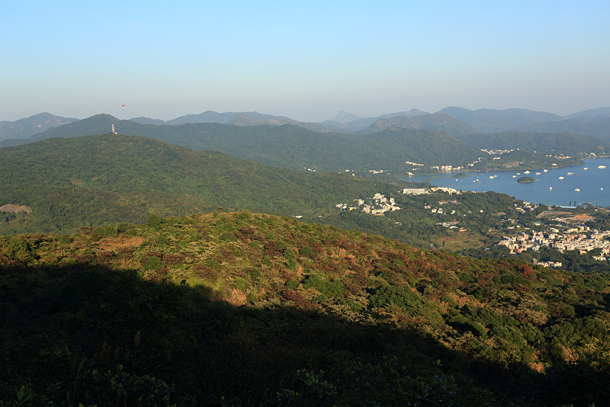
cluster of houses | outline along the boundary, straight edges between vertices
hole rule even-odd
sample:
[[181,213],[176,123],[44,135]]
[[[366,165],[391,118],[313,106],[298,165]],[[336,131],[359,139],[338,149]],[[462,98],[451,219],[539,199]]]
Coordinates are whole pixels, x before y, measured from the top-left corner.
[[[336,207],[341,210],[361,210],[365,213],[375,215],[383,215],[388,212],[391,212],[402,209],[397,204],[394,198],[388,198],[384,195],[380,193],[376,193],[372,198],[358,199],[354,199],[353,204],[345,203],[336,204]],[[446,192],[452,194],[460,194],[461,192],[451,188],[441,187],[434,187],[430,188],[407,188],[397,191],[405,195],[423,195],[435,192]],[[457,203],[457,201],[446,201],[449,202]],[[443,214],[442,209],[439,213]],[[444,204],[446,202],[442,202],[440,205]]]
[[516,150],[512,149],[482,149],[480,150],[487,153],[490,155],[500,155],[507,154]]
[[355,205],[349,205],[346,203],[340,203],[335,206],[342,210],[355,210],[359,209],[366,213],[374,215],[382,215],[388,212],[392,212],[401,209],[396,203],[394,198],[388,198],[384,195],[380,193],[376,193],[372,198],[358,199],[354,200]]
[[442,165],[438,166],[434,166],[430,167],[431,169],[436,170],[440,172],[449,172],[460,171],[464,169],[464,167],[462,166],[457,166],[455,167],[451,165]]
[[595,249],[601,249],[601,254],[593,257],[597,260],[604,261],[609,260],[610,254],[610,231],[600,231],[584,226],[579,226],[566,229],[562,234],[558,229],[553,228],[547,233],[539,231],[522,232],[515,236],[505,237],[497,244],[506,246],[513,253],[520,253],[529,250],[539,251],[541,247],[551,247],[556,249],[561,252],[568,250],[577,250],[582,254],[586,253]]

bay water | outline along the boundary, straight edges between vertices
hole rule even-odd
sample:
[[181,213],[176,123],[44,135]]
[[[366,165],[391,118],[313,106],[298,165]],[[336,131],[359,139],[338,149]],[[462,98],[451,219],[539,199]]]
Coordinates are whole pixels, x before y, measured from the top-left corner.
[[[589,203],[596,206],[610,207],[610,158],[584,160],[585,164],[581,166],[542,170],[530,171],[526,173],[522,171],[483,172],[466,172],[467,177],[461,178],[455,178],[456,173],[448,173],[424,176],[418,176],[402,178],[406,181],[419,182],[429,181],[433,186],[443,186],[465,191],[492,191],[507,194],[521,200],[535,204],[542,203],[548,205],[573,206],[584,203]],[[518,183],[518,179],[526,176],[534,178],[536,182],[524,184]]]

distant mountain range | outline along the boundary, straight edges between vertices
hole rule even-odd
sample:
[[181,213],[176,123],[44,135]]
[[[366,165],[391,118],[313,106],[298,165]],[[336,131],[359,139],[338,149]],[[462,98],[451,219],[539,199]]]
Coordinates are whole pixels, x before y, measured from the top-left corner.
[[[429,113],[415,109],[408,111],[398,112],[386,114],[375,117],[362,117],[349,121],[338,121],[334,118],[320,123],[332,129],[340,129],[351,132],[362,130],[370,126],[378,120],[384,118],[388,119],[396,117],[411,117],[428,114]],[[342,112],[336,117],[347,117],[347,115],[355,116],[355,115],[343,112]]]
[[[244,127],[292,125],[320,133],[337,133],[370,134],[393,127],[419,130],[442,131],[459,138],[479,134],[489,134],[513,132],[542,134],[547,133],[559,134],[569,132],[584,136],[596,137],[606,143],[610,143],[610,108],[600,108],[587,110],[562,117],[551,113],[533,111],[525,109],[507,109],[503,110],[487,109],[471,110],[458,107],[448,107],[436,113],[429,113],[415,109],[381,115],[376,117],[366,117],[342,111],[331,119],[318,123],[297,121],[287,117],[264,114],[256,112],[231,112],[219,113],[212,111],[182,116],[168,121],[144,117],[133,118],[130,122],[135,124],[166,127],[190,124],[220,124]],[[65,118],[45,113],[12,122],[0,122],[0,147],[31,142],[52,136],[51,133],[37,137],[47,130],[79,121],[75,119]],[[77,135],[107,133],[107,128],[91,127],[91,121],[86,119]],[[476,145],[491,144],[483,142],[486,136],[482,135]],[[595,144],[599,142],[590,140],[583,145]],[[541,150],[549,150],[550,146],[542,146]],[[128,121],[120,121],[123,127]],[[118,123],[118,119],[113,118],[113,123]],[[561,139],[567,136],[552,136]],[[74,132],[76,126],[69,131]]]
[[389,128],[405,128],[417,130],[428,130],[443,131],[455,137],[479,133],[477,130],[461,121],[445,114],[439,113],[435,114],[426,114],[408,117],[404,116],[384,117],[378,119],[370,126],[355,133],[360,134],[371,134]]
[[50,128],[52,128],[77,121],[78,119],[59,117],[46,112],[12,122],[6,121],[0,121],[0,141],[7,139],[20,139],[27,138],[40,133]]
[[52,129],[25,140],[6,140],[0,143],[2,147],[20,145],[55,137],[75,137],[108,133],[113,124],[118,133],[147,137],[199,151],[212,150],[274,166],[300,170],[307,169],[324,172],[349,170],[358,173],[374,170],[385,170],[393,173],[404,174],[413,167],[405,161],[421,163],[429,166],[440,165],[463,165],[477,160],[481,153],[478,149],[464,144],[445,132],[433,130],[417,130],[394,127],[378,131],[375,136],[317,132],[293,125],[275,126],[271,125],[253,126],[240,126],[212,123],[194,123],[178,125],[160,125],[140,124],[129,120],[121,121],[109,115],[97,115],[90,118]]
[[502,110],[488,109],[470,110],[458,107],[448,107],[439,112],[458,119],[467,124],[484,133],[489,133],[509,130],[513,130],[521,126],[532,124],[552,122],[562,120],[561,116],[549,113],[532,111],[524,109],[508,109]]
[[279,125],[290,124],[320,132],[327,132],[331,130],[327,127],[319,123],[303,122],[298,121],[282,116],[276,116],[254,112],[231,112],[219,113],[212,111],[207,111],[200,114],[193,114],[182,116],[172,120],[166,121],[144,117],[138,117],[131,120],[141,124],[166,125],[176,125],[198,123],[208,123],[229,124],[241,126],[272,125]]

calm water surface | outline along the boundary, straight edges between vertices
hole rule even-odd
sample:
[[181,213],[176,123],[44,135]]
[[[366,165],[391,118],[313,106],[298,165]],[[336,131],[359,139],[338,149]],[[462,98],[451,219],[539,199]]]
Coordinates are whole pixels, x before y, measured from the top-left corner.
[[[440,174],[436,176],[419,176],[403,179],[407,181],[421,182],[428,179],[432,185],[450,187],[458,190],[481,191],[493,191],[510,195],[527,202],[551,205],[564,205],[586,203],[606,207],[610,207],[610,158],[585,160],[585,165],[577,167],[570,167],[555,169],[532,171],[528,174],[521,172],[507,172],[467,173],[467,178],[455,178],[454,174]],[[528,184],[520,184],[516,180],[524,176],[529,176],[539,181]]]

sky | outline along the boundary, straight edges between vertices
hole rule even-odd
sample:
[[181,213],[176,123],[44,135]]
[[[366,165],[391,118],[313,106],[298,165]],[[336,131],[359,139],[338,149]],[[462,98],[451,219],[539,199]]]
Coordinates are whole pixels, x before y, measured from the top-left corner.
[[256,111],[306,121],[324,121],[342,110],[370,117],[415,108],[433,113],[449,106],[477,109],[523,108],[565,115],[592,108],[610,106],[610,4],[607,0],[555,1],[536,0],[486,1],[331,1],[137,1],[60,1],[0,0],[0,120],[12,121],[43,112],[80,119],[105,112],[121,119],[143,116],[165,120],[206,111]]

